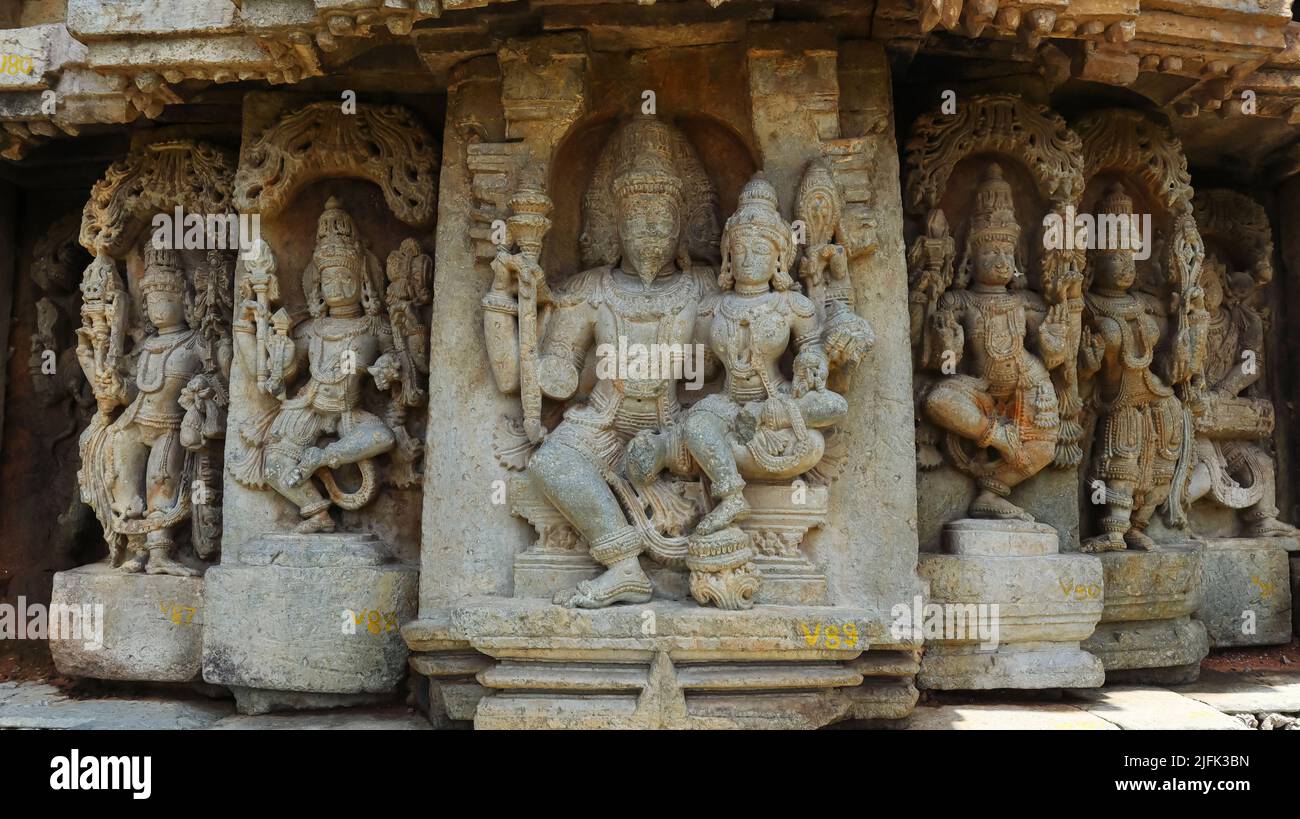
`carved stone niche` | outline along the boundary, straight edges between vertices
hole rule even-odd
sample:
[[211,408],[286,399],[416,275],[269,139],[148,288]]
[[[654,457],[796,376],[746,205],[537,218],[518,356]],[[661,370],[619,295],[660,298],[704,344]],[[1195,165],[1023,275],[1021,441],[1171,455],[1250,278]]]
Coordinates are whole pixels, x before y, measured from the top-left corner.
[[[310,103],[288,95],[250,94],[245,97],[244,138],[233,198],[241,214],[255,221],[258,237],[242,255],[236,275],[231,427],[227,451],[225,557],[209,576],[209,618],[205,625],[204,679],[233,688],[242,711],[339,705],[388,696],[404,676],[406,651],[397,629],[415,610],[428,361],[428,306],[432,290],[431,237],[439,163],[437,147],[417,115],[404,107],[358,104],[355,113],[344,113],[336,101]],[[443,417],[433,422],[442,429],[457,420]]]
[[231,235],[233,163],[225,151],[200,142],[159,140],[138,144],[125,159],[113,164],[94,188],[81,216],[80,243],[94,257],[82,276],[76,358],[93,394],[93,415],[79,438],[81,496],[98,518],[109,553],[108,561],[55,574],[52,603],[72,606],[84,616],[102,610],[103,646],[75,634],[51,640],[51,654],[62,673],[125,680],[190,681],[199,678],[205,570],[220,552],[222,503],[221,480],[230,359],[231,282],[236,253]]
[[1083,140],[1086,186],[1075,238],[1087,247],[1082,340],[1078,360],[1084,407],[1084,451],[1089,455],[1082,469],[1083,549],[1100,555],[1107,590],[1101,623],[1084,647],[1104,661],[1108,681],[1183,682],[1194,680],[1208,651],[1204,625],[1192,616],[1202,602],[1203,553],[1186,530],[1181,488],[1187,480],[1190,445],[1182,433],[1201,386],[1197,373],[1202,355],[1204,318],[1197,289],[1204,247],[1191,214],[1191,185],[1182,148],[1167,127],[1136,111],[1115,109],[1089,113],[1073,125]]
[[1207,251],[1201,279],[1209,315],[1203,373],[1205,394],[1194,408],[1193,458],[1186,493],[1192,530],[1205,537],[1206,593],[1201,612],[1214,646],[1279,644],[1290,641],[1288,564],[1287,553],[1295,554],[1300,547],[1295,527],[1281,521],[1276,476],[1279,451],[1285,451],[1286,418],[1279,419],[1274,398],[1280,392],[1275,363],[1284,359],[1272,318],[1280,306],[1272,284],[1274,272],[1272,228],[1265,209],[1251,197],[1226,189],[1199,190],[1191,203]]
[[[899,219],[891,132],[843,134],[839,112],[857,121],[890,121],[884,53],[864,43],[793,50],[789,26],[753,32],[749,45],[657,50],[640,55],[588,54],[580,38],[558,35],[509,44],[494,60],[465,64],[452,84],[437,263],[465,286],[441,288],[434,303],[434,369],[447,375],[431,384],[431,417],[456,410],[458,447],[438,447],[439,468],[427,470],[420,618],[403,628],[415,670],[430,679],[430,718],[440,723],[472,720],[476,727],[814,727],[845,718],[900,718],[915,704],[916,636],[890,631],[893,608],[922,594],[914,570],[910,455],[893,444],[906,422],[905,324],[887,305],[904,294],[900,248],[878,242]],[[808,393],[844,409],[843,417],[791,408],[788,450],[810,461],[765,459],[762,479],[734,453],[701,466],[698,443],[732,431],[728,406],[749,376],[744,357],[719,356],[731,378],[710,374],[701,390],[686,389],[685,373],[642,395],[651,378],[598,372],[598,342],[698,342],[725,353],[735,336],[714,322],[719,315],[772,333],[751,349],[775,387],[825,350],[829,378]],[[741,287],[767,304],[792,304],[792,313],[739,313]],[[777,263],[771,279],[741,281],[766,267],[741,260],[752,247]],[[752,414],[758,448],[781,419]],[[645,88],[661,89],[654,117],[636,113]],[[811,247],[795,249],[789,220],[804,219]],[[827,439],[842,435],[851,444],[838,465]],[[651,240],[664,213],[675,215],[660,241]],[[503,243],[490,241],[496,219],[507,228]],[[803,116],[807,92],[817,98],[816,116]],[[736,64],[736,72],[703,71],[717,62]],[[546,90],[542,100],[518,97],[527,88]],[[779,78],[791,77],[802,87],[782,92]],[[771,328],[797,319],[797,334]],[[608,514],[589,515],[584,498]],[[654,409],[637,423],[636,407]]]
[[[1078,535],[1076,467],[1081,459],[1078,392],[1074,360],[1079,339],[1081,253],[1045,242],[1046,217],[1068,218],[1083,191],[1079,139],[1058,115],[1010,96],[979,96],[965,101],[954,114],[933,113],[919,118],[908,150],[906,207],[912,217],[909,255],[910,317],[915,368],[918,486],[922,552],[919,572],[931,581],[931,603],[943,626],[928,643],[918,682],[939,689],[1089,687],[1102,683],[1102,665],[1078,646],[1093,630],[1101,611],[1101,566],[1095,558],[1073,554]],[[990,620],[1002,622],[997,640],[958,618],[981,604]],[[1062,587],[1097,591],[1092,594],[1062,593]]]

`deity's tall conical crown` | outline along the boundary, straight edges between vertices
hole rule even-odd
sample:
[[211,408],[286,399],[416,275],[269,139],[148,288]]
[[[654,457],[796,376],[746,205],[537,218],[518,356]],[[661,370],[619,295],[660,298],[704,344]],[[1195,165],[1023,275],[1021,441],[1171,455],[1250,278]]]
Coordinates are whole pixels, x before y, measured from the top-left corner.
[[673,157],[673,133],[669,126],[650,115],[641,115],[621,128],[619,135],[620,140],[612,191],[619,198],[638,193],[653,193],[668,194],[681,201],[684,191],[684,184]]
[[144,259],[144,269],[140,284],[141,293],[146,294],[150,292],[161,291],[177,293],[183,293],[185,289],[185,278],[179,255],[176,251],[166,248],[159,248],[150,243],[145,250]]
[[792,247],[793,238],[790,227],[781,216],[777,208],[778,202],[775,190],[762,173],[758,171],[746,184],[740,194],[737,210],[726,222],[724,230],[724,244],[737,229],[748,228],[757,231],[772,241],[782,255]]
[[1004,179],[1002,168],[996,163],[990,165],[976,188],[974,208],[970,220],[969,244],[973,247],[988,243],[1008,243],[1015,245],[1019,240],[1020,228],[1016,219],[1011,187]]
[[1100,213],[1129,215],[1133,214],[1133,201],[1121,183],[1117,182],[1107,188],[1100,202],[1099,209]]
[[319,268],[330,266],[338,266],[357,271],[361,271],[362,251],[358,230],[352,218],[336,197],[330,196],[318,221],[316,244],[313,254],[313,260]]

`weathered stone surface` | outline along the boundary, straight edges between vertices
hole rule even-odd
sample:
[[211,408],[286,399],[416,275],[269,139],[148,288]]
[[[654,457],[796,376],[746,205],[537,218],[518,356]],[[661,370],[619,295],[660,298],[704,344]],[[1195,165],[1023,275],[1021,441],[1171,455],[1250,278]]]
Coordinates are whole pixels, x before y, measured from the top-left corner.
[[1300,712],[1300,675],[1280,673],[1235,674],[1223,672],[1206,672],[1198,682],[1172,688],[1179,694],[1202,702],[1220,711],[1231,714],[1272,712],[1291,713]]
[[1289,554],[1277,545],[1272,538],[1262,539],[1239,538],[1207,541],[1205,552],[1205,593],[1198,616],[1206,624],[1212,647],[1283,644],[1291,641],[1292,627]]
[[207,682],[235,686],[315,693],[384,693],[392,690],[404,675],[407,652],[399,633],[400,624],[414,617],[418,572],[398,565],[314,567],[222,565],[208,571],[208,606],[202,674]]
[[1113,672],[1142,669],[1154,674],[1149,679],[1164,682],[1187,682],[1196,678],[1201,660],[1208,654],[1209,646],[1204,625],[1191,617],[1201,604],[1203,559],[1199,547],[1162,547],[1159,551],[1148,552],[1129,550],[1107,552],[1098,556],[1103,566],[1104,605],[1101,620],[1092,636],[1083,642],[1083,648],[1101,658],[1110,679]]
[[0,683],[0,729],[115,730],[172,730],[209,728],[232,713],[233,707],[229,703],[188,700],[183,701],[158,698],[106,698],[85,700],[70,698],[52,686],[27,683]]
[[[992,534],[1008,527],[1016,536],[1006,539],[1007,548],[1032,555],[926,554],[921,557],[919,573],[930,581],[930,604],[940,618],[935,637],[927,628],[926,646],[917,683],[923,688],[959,689],[1090,687],[1103,684],[1102,662],[1079,647],[1092,633],[1102,613],[1102,566],[1094,556],[1056,553],[1055,530],[1048,526],[1034,536],[1022,523],[966,520],[945,534],[956,549],[964,538],[976,539],[981,546],[997,546]],[[1041,544],[1032,548],[1021,541],[1036,536]]]
[[236,716],[223,718],[209,727],[214,730],[366,730],[386,731],[431,730],[432,726],[424,716],[408,708],[379,710],[373,709],[356,709],[346,713],[269,715],[265,716]]
[[1240,721],[1193,698],[1161,688],[1108,686],[1100,690],[1076,692],[1076,696],[1083,700],[1079,707],[1126,730],[1242,730],[1246,728]]
[[206,618],[203,578],[121,573],[102,562],[55,574],[52,605],[102,607],[103,647],[86,646],[86,639],[57,639],[50,642],[52,656],[61,674],[117,680],[184,682],[198,679],[201,668],[203,626]]
[[1081,708],[1062,704],[1006,704],[948,705],[919,707],[906,719],[905,728],[921,730],[1119,730],[1118,726]]

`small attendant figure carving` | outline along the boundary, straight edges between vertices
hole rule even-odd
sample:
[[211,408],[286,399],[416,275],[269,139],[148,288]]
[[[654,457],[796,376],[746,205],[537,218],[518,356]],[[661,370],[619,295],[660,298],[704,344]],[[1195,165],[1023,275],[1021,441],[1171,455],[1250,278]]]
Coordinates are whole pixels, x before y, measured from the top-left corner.
[[[396,388],[419,371],[401,353],[410,350],[409,339],[400,351],[384,311],[385,287],[378,261],[365,247],[352,218],[332,196],[320,216],[312,259],[303,273],[303,288],[311,318],[291,330],[291,320],[283,308],[271,314],[271,305],[278,297],[275,259],[264,243],[246,263],[240,320],[235,325],[236,344],[246,367],[257,375],[258,389],[281,403],[241,434],[241,451],[231,466],[237,481],[251,488],[270,487],[296,505],[302,519],[298,533],[332,532],[336,525],[329,512],[331,505],[354,511],[373,501],[382,483],[375,459],[393,450],[399,438],[390,425],[362,405],[364,383],[368,377],[381,392]],[[349,492],[340,488],[332,472],[353,463],[361,474],[360,486]],[[413,383],[403,393],[403,407],[423,397]],[[307,379],[291,398],[288,389],[305,368]],[[407,288],[399,285],[389,293],[401,308]],[[398,252],[413,263],[419,256],[406,244]]]
[[[1008,499],[1011,490],[1046,467],[1053,459],[1060,430],[1058,399],[1049,371],[1065,363],[1070,319],[1067,304],[1053,304],[1049,309],[1039,295],[1024,288],[1025,278],[1017,266],[1016,251],[1020,233],[1010,188],[997,164],[990,165],[978,186],[957,281],[938,300],[929,321],[925,365],[939,373],[921,401],[925,418],[949,433],[947,450],[958,468],[975,478],[979,490],[968,510],[972,517],[1032,520],[1032,516]],[[966,453],[958,440],[972,441],[980,449],[992,448],[997,456],[990,459]]]

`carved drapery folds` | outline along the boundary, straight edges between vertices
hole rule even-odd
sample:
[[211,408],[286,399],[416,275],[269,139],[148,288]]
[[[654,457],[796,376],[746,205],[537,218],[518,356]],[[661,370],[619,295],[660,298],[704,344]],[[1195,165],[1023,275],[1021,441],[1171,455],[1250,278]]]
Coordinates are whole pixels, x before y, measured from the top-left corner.
[[[909,252],[910,309],[917,367],[932,374],[918,377],[918,463],[923,470],[941,465],[940,446],[952,465],[975,480],[979,491],[969,510],[974,517],[1029,518],[1029,513],[1007,500],[1012,489],[1049,465],[1067,469],[1081,460],[1078,391],[1074,360],[1079,340],[1081,261],[1078,251],[1040,243],[1039,214],[1019,211],[1036,198],[1062,220],[1077,204],[1084,188],[1079,139],[1054,112],[1028,105],[1013,96],[973,97],[950,115],[934,113],[920,117],[907,151],[905,206],[925,226]],[[953,173],[969,162],[974,165],[974,194],[968,202],[953,202],[946,195]],[[967,215],[955,234],[947,210]],[[1026,172],[1033,190],[1020,190],[1018,167]]]
[[[221,454],[225,428],[230,358],[231,282],[236,246],[230,233],[215,241],[208,217],[230,226],[233,166],[228,155],[209,144],[172,140],[145,146],[110,167],[85,206],[80,232],[81,244],[95,256],[81,279],[82,304],[77,356],[95,397],[97,411],[80,440],[82,467],[78,475],[83,500],[96,511],[110,549],[110,561],[125,571],[188,575],[201,571],[188,557],[215,560],[221,537]],[[203,228],[190,233],[182,246],[174,246],[170,226],[177,212]]]
[[317,102],[287,114],[263,133],[243,157],[235,183],[237,208],[243,212],[258,212],[269,218],[282,210],[304,184],[327,177],[352,177],[370,180],[380,187],[391,210],[401,220],[416,227],[428,224],[435,212],[438,160],[433,142],[407,109],[397,106],[357,105],[355,113],[345,113],[338,102]]

